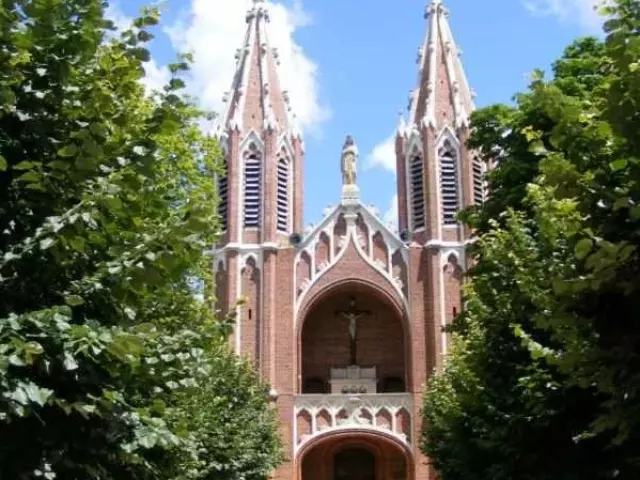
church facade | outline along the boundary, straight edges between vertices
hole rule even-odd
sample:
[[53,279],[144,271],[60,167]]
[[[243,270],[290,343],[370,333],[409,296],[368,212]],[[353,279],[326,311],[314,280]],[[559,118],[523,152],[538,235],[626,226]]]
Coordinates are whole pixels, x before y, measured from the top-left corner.
[[419,53],[419,82],[410,95],[408,115],[398,123],[396,143],[399,231],[388,228],[374,209],[360,203],[357,176],[358,149],[355,139],[348,137],[335,159],[342,172],[342,194],[335,206],[325,210],[321,222],[310,228],[302,228],[304,146],[288,96],[278,77],[278,52],[268,43],[268,9],[262,1],[255,0],[247,15],[247,31],[244,43],[236,52],[236,71],[230,91],[225,94],[226,112],[216,133],[225,155],[226,173],[218,178],[223,233],[213,255],[218,307],[222,312],[236,310],[236,325],[231,342],[238,353],[250,358],[272,388],[270,394],[280,414],[286,461],[273,475],[276,480],[424,480],[436,478],[419,449],[422,421],[420,414],[422,394],[432,372],[440,366],[448,344],[443,329],[461,308],[461,289],[469,233],[456,219],[457,210],[484,201],[484,163],[465,146],[473,100],[448,22],[448,13],[441,0],[434,0],[426,7],[427,33]]

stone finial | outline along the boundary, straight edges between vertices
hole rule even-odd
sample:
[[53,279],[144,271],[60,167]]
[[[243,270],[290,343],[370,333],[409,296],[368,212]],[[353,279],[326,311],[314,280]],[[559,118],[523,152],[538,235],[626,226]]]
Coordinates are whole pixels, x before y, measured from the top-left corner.
[[424,17],[426,19],[430,17],[432,15],[436,13],[438,7],[442,5],[442,0],[431,0],[426,6],[425,8]]
[[405,134],[407,127],[403,112],[404,111],[400,110],[399,109],[398,116],[397,134],[401,136]]
[[252,0],[252,7],[247,11],[246,18],[246,22],[249,23],[257,15],[261,16],[268,21],[269,17],[268,13],[266,9],[265,0]]

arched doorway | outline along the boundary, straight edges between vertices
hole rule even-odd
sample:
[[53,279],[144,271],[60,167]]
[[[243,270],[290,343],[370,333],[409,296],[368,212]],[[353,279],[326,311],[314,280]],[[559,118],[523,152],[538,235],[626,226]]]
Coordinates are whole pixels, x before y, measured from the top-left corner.
[[[405,319],[392,302],[370,285],[353,281],[337,285],[322,294],[306,309],[299,328],[299,394],[354,394],[397,393],[410,391],[410,372],[409,337]],[[357,371],[362,376],[363,382],[358,383],[358,391],[341,391],[345,387],[338,381],[340,376],[346,377]],[[368,375],[370,381],[364,381]]]
[[332,434],[316,443],[302,452],[298,461],[298,480],[412,480],[412,467],[410,456],[406,450],[394,442],[382,436],[370,433],[345,433]]
[[351,447],[340,450],[334,454],[334,474],[333,476],[334,480],[376,480],[376,456],[370,451],[360,447]]

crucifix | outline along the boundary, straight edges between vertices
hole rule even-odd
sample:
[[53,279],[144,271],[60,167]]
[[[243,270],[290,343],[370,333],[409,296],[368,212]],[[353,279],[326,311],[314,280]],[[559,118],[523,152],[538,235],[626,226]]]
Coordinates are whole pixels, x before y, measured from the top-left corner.
[[368,310],[360,310],[356,308],[355,301],[355,297],[350,297],[349,306],[347,310],[338,310],[335,312],[336,316],[341,316],[349,320],[350,350],[350,365],[357,365],[356,335],[357,320],[365,315],[370,315],[372,312]]

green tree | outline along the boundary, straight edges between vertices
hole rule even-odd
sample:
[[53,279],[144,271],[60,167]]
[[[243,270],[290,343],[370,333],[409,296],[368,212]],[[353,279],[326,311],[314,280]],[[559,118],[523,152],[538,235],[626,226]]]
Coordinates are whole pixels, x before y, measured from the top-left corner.
[[[559,306],[539,317],[535,323],[547,331],[559,345],[546,355],[549,363],[556,365],[569,376],[571,385],[595,390],[600,399],[598,415],[586,431],[588,435],[611,439],[608,448],[617,458],[616,470],[619,478],[637,478],[640,474],[640,362],[640,327],[636,321],[640,312],[640,254],[638,247],[640,240],[640,117],[638,106],[640,102],[640,3],[636,0],[617,0],[604,10],[609,17],[604,26],[606,37],[605,80],[590,103],[579,113],[561,110],[554,113],[560,127],[555,132],[562,155],[552,151],[545,154],[543,174],[538,180],[533,200],[546,224],[554,221],[554,212],[547,207],[561,201],[573,206],[580,221],[578,227],[565,233],[571,253],[568,262],[576,268],[572,275],[554,277],[554,294]],[[530,348],[535,347],[524,332],[523,336]]]
[[[192,432],[189,437],[189,448],[185,449],[180,464],[180,470],[176,480],[234,480],[241,478],[248,480],[263,480],[283,459],[280,438],[273,433],[280,428],[275,410],[264,407],[269,388],[264,385],[248,362],[241,362],[222,345],[213,351],[206,369],[202,370],[201,388],[181,393],[178,407],[171,413],[178,430],[184,425]],[[194,457],[191,452],[199,452]]]
[[[605,451],[606,442],[599,438],[584,438],[583,434],[598,409],[598,400],[593,391],[583,391],[571,385],[566,374],[546,362],[546,350],[540,344],[555,345],[543,329],[535,327],[534,317],[555,307],[550,277],[566,274],[566,266],[562,257],[568,250],[562,239],[539,233],[534,222],[521,213],[507,211],[502,226],[494,222],[492,231],[477,239],[478,261],[472,272],[472,281],[466,291],[467,306],[463,317],[457,319],[453,351],[443,372],[434,377],[425,395],[424,413],[426,425],[421,445],[445,479],[560,479],[607,478],[613,461]],[[572,224],[572,215],[559,212],[552,227],[562,229]],[[526,330],[532,342],[528,349],[517,335],[520,330]]]
[[445,370],[432,381],[425,398],[425,430],[422,446],[446,480],[484,478],[570,479],[639,478],[640,472],[639,454],[638,349],[638,275],[639,161],[640,41],[640,1],[618,0],[606,9],[605,42],[588,39],[574,43],[554,66],[555,79],[546,82],[538,72],[528,92],[517,97],[516,107],[492,106],[474,114],[474,135],[469,144],[500,160],[490,179],[492,197],[484,209],[464,213],[467,221],[477,229],[476,260],[466,294],[468,309],[455,323],[453,353]]
[[[219,149],[198,127],[204,115],[183,95],[181,73],[190,67],[186,56],[170,66],[171,80],[161,91],[146,96],[141,81],[149,54],[144,45],[154,37],[149,30],[159,22],[156,10],[145,10],[129,31],[118,34],[104,17],[105,2],[97,0],[9,0],[0,4],[0,444],[0,478],[43,478],[84,479],[219,478],[190,466],[212,466],[212,457],[231,478],[257,478],[279,461],[278,440],[264,385],[224,348],[231,322],[214,318],[210,303],[195,296],[194,285],[210,277],[209,261],[204,253],[216,236],[214,174],[218,168]],[[255,422],[245,422],[246,436],[244,458],[218,454],[217,446],[237,439],[237,421],[245,421],[245,408],[253,413]],[[177,417],[189,409],[188,396],[213,403],[200,417]],[[215,407],[226,400],[239,406],[224,412]],[[206,434],[215,436],[216,442],[204,440]],[[213,433],[203,430],[217,424]]]

